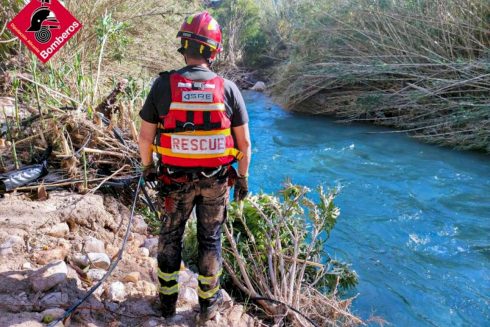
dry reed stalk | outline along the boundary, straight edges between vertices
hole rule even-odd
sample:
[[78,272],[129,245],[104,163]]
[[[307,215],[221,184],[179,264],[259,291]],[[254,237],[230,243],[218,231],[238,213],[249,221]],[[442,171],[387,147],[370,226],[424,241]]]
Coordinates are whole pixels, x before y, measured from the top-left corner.
[[314,34],[316,43],[306,56],[299,52],[277,70],[274,91],[279,101],[294,111],[337,116],[342,122],[359,121],[371,121],[377,124],[394,127],[430,142],[466,149],[490,151],[490,67],[487,62],[490,51],[490,23],[484,20],[485,13],[490,13],[490,5],[466,0],[457,3],[437,0],[430,3],[421,4],[417,9],[408,9],[402,2],[388,9],[362,1],[358,7],[350,10],[351,16],[346,19],[340,7],[338,14],[334,11],[320,11],[297,31],[304,36],[297,48],[312,48],[307,42]]

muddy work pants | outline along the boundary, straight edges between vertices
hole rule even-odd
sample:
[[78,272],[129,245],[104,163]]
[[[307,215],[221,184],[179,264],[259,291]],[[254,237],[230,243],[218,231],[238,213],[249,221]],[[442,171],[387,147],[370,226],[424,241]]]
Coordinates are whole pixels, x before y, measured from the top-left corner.
[[202,311],[210,307],[218,300],[220,284],[219,279],[222,267],[221,244],[222,223],[226,220],[228,196],[228,185],[227,176],[221,176],[206,177],[194,174],[193,180],[178,184],[178,189],[172,192],[164,197],[164,216],[159,238],[158,257],[158,274],[160,285],[160,296],[163,312],[174,310],[178,296],[179,287],[178,279],[181,262],[182,241],[186,223],[194,207],[196,207],[197,224],[199,285],[198,289],[199,301]]

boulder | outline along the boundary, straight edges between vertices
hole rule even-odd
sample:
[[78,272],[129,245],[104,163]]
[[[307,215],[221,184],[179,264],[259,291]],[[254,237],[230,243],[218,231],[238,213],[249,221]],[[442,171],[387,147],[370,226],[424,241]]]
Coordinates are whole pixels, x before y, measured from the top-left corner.
[[91,267],[103,269],[107,270],[110,266],[111,262],[110,258],[104,253],[88,253],[87,255],[90,262]]
[[105,247],[104,242],[93,237],[90,236],[84,239],[84,251],[88,253],[105,253]]
[[264,92],[266,89],[266,84],[264,82],[260,81],[259,81],[257,82],[256,82],[254,86],[250,89],[258,92]]
[[68,235],[70,231],[69,227],[67,223],[59,223],[61,224],[57,224],[51,227],[47,232],[48,235],[53,237],[62,238]]
[[121,282],[115,282],[110,284],[106,291],[106,295],[109,300],[115,302],[122,302],[126,300],[126,292],[125,285]]
[[54,287],[63,282],[67,279],[67,267],[65,261],[58,261],[49,264],[41,268],[34,273],[30,279],[31,284],[32,288],[35,292],[43,292],[48,290]]

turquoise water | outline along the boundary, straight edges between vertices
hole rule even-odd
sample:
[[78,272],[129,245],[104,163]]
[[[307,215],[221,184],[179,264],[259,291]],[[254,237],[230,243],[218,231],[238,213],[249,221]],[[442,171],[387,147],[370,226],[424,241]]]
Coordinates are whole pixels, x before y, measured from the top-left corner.
[[253,145],[253,161],[250,174],[252,191],[276,192],[286,177],[292,177],[293,181],[313,188],[321,183],[330,187],[340,184],[343,188],[336,202],[341,210],[341,215],[328,243],[328,251],[334,257],[350,262],[360,277],[360,282],[354,293],[360,295],[354,302],[353,311],[365,319],[377,315],[396,326],[490,326],[490,156],[458,151],[420,143],[401,134],[372,134],[386,129],[362,125],[340,125],[327,118],[295,115],[285,112],[264,95],[246,91],[245,96],[248,106]]

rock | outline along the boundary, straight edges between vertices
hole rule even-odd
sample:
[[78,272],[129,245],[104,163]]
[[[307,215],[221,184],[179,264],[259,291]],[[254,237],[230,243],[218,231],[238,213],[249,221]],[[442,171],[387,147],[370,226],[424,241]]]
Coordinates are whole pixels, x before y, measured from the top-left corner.
[[65,310],[58,308],[51,308],[53,309],[48,309],[42,312],[41,314],[43,318],[42,317],[42,322],[46,324],[48,324],[64,316],[65,312]]
[[26,262],[22,265],[22,269],[25,270],[32,270],[32,266],[30,262]]
[[253,318],[249,315],[247,314],[243,314],[241,318],[241,322],[240,325],[237,326],[242,327],[253,327],[255,326],[255,322]]
[[146,235],[147,233],[148,226],[144,220],[144,218],[140,216],[136,216],[133,225],[133,231],[138,234]]
[[48,235],[54,237],[62,238],[69,234],[70,230],[68,224],[64,223],[60,223],[51,227],[52,228],[48,231],[47,232]]
[[54,249],[50,250],[41,251],[35,254],[35,260],[37,264],[41,265],[45,265],[51,262],[56,261],[64,261],[64,260],[68,254],[68,250],[66,246],[62,246]]
[[0,245],[0,256],[6,256],[14,253],[14,248],[18,246],[22,246],[24,245],[24,241],[21,237],[14,235],[15,236],[10,236],[4,243]]
[[64,261],[58,261],[50,264],[41,268],[34,273],[30,280],[31,284],[33,290],[37,292],[42,291],[40,292],[46,291],[54,287],[63,282],[67,279],[67,267]]
[[106,273],[106,271],[102,269],[90,269],[87,273],[87,277],[88,277],[93,281],[97,281],[101,280]]
[[107,254],[103,253],[88,253],[87,255],[90,262],[90,265],[95,268],[106,269],[106,270],[110,267],[111,261]]
[[67,303],[69,299],[67,294],[64,294],[60,292],[56,292],[54,293],[50,293],[44,296],[40,301],[40,305],[44,308],[57,308]]
[[140,279],[141,275],[140,272],[132,272],[123,277],[122,281],[126,283],[137,283]]
[[250,89],[252,90],[260,92],[264,92],[266,90],[266,86],[264,82],[260,81],[259,81],[257,82],[256,82],[254,86]]
[[124,284],[120,282],[115,282],[111,284],[110,285],[106,291],[106,295],[109,300],[115,302],[122,302],[126,300],[126,290]]
[[81,252],[83,248],[83,245],[80,243],[76,243],[72,246],[72,250],[76,252]]
[[88,253],[105,253],[105,247],[104,242],[93,237],[88,236],[90,237],[85,238],[84,243],[84,251]]
[[137,282],[136,287],[137,289],[143,296],[148,297],[152,297],[156,295],[157,293],[157,286],[154,284],[144,280],[141,280]]
[[68,266],[67,265],[68,271],[67,278],[70,283],[75,282],[77,287],[77,288],[82,289],[82,282],[80,279],[80,277],[75,269],[72,268],[74,267]]
[[158,237],[153,237],[155,238],[150,238],[145,241],[143,245],[143,247],[147,248],[150,252],[150,256],[156,256],[158,251]]
[[191,283],[192,278],[195,278],[193,274],[190,270],[186,269],[185,270],[181,270],[179,274],[179,283],[182,285],[187,285]]
[[0,247],[0,256],[7,256],[13,254],[14,254],[13,248],[11,247],[4,247],[3,245],[1,246]]
[[195,289],[189,287],[185,287],[184,289],[180,291],[179,296],[179,300],[184,303],[190,306],[198,305],[198,295]]
[[232,299],[228,293],[223,289],[221,289],[221,292],[223,296],[223,302],[227,303],[228,302],[232,302]]
[[70,259],[72,263],[81,268],[85,268],[85,267],[89,266],[90,262],[88,256],[81,254],[74,254]]
[[144,247],[143,248],[139,248],[139,254],[143,257],[149,257],[150,255],[150,250]]
[[153,327],[162,326],[164,324],[164,320],[163,318],[159,320],[153,318],[145,322],[142,326],[143,327]]
[[112,258],[114,258],[118,253],[120,249],[120,248],[117,247],[110,244],[107,244],[106,249],[106,253]]
[[233,326],[239,326],[241,322],[241,318],[244,312],[243,310],[243,306],[242,305],[238,305],[234,307],[228,315],[228,325]]

